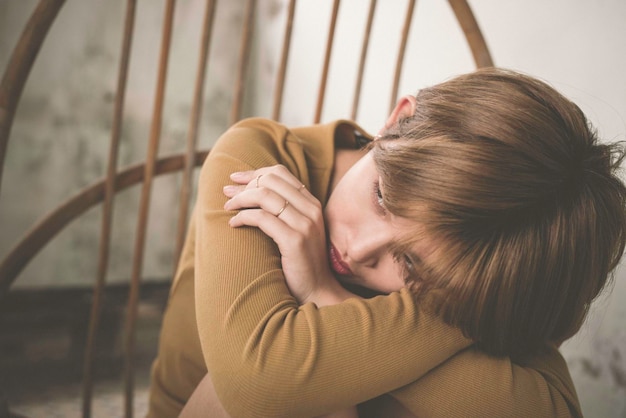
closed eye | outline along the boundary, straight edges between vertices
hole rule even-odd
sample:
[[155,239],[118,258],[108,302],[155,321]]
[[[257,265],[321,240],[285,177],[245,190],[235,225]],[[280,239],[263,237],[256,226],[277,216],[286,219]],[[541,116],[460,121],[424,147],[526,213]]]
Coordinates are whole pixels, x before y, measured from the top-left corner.
[[415,279],[418,273],[418,266],[421,260],[414,254],[408,253],[398,252],[394,257],[401,271],[404,280]]
[[372,197],[373,203],[376,209],[381,215],[385,215],[387,212],[384,203],[382,192],[380,186],[380,180],[378,179],[373,183],[372,193]]
[[415,274],[415,265],[412,260],[410,256],[406,254],[405,253],[402,257],[403,259],[404,267],[406,271],[406,277],[410,277]]

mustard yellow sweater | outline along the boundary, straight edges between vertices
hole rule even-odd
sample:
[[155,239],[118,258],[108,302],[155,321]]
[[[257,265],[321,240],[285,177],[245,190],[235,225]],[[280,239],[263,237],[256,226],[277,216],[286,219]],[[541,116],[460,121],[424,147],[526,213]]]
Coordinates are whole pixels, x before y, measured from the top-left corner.
[[360,128],[346,121],[289,130],[278,123],[262,119],[249,119],[236,124],[219,139],[202,168],[199,180],[197,201],[184,250],[172,288],[162,330],[158,357],[153,366],[149,417],[176,417],[204,374],[209,370],[217,392],[227,411],[234,417],[312,417],[389,393],[414,414],[421,417],[562,417],[581,415],[574,387],[563,359],[555,347],[547,347],[545,353],[534,357],[525,364],[513,364],[508,358],[492,358],[473,348],[460,332],[420,309],[406,290],[365,300],[351,299],[341,304],[317,309],[312,303],[299,306],[286,287],[281,269],[280,255],[272,240],[256,228],[230,228],[226,222],[233,214],[222,209],[226,199],[222,192],[232,172],[283,163],[324,204],[327,196],[335,146],[355,143],[351,133]]

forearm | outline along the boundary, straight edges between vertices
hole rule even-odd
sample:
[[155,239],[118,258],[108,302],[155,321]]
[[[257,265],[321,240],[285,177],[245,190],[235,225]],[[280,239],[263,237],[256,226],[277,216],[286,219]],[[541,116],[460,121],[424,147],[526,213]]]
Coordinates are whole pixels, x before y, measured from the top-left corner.
[[[217,418],[231,418],[224,408],[215,391],[210,375],[208,373],[201,381],[181,412],[178,418],[202,418],[206,417]],[[317,418],[359,418],[356,406],[352,406],[344,409],[316,417]]]
[[319,289],[306,300],[302,303],[314,303],[319,308],[326,306],[330,306],[338,304],[350,298],[359,298],[361,297],[345,288],[333,278],[332,280],[327,281],[327,285]]
[[[442,324],[440,320],[417,310],[408,291],[364,301],[353,298],[341,304],[318,309],[312,303],[299,307],[285,287],[280,271],[255,278],[227,307],[224,300],[216,300],[210,296],[219,294],[219,289],[207,286],[210,290],[206,294],[199,284],[197,304],[198,318],[205,318],[198,326],[208,368],[214,374],[216,387],[227,410],[235,416],[244,416],[254,412],[256,416],[301,416],[306,412],[321,413],[364,401],[415,380],[468,344],[459,332]],[[269,291],[257,293],[261,288]],[[393,349],[394,356],[387,355]]]
[[[525,365],[514,364],[507,358],[497,358],[489,356],[475,349],[471,348],[459,353],[419,380],[392,392],[391,395],[416,416],[441,417],[457,416],[472,417],[498,416],[567,417],[582,417],[574,388],[564,360],[555,349],[550,349],[545,352],[531,357]],[[443,403],[442,397],[450,394]]]

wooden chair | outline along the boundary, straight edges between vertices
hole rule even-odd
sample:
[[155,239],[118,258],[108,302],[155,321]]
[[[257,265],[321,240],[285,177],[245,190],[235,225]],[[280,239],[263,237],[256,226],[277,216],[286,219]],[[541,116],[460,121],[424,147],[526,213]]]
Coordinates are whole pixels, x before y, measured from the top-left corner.
[[[160,55],[155,66],[157,80],[148,145],[144,162],[126,167],[118,168],[126,91],[138,5],[135,0],[128,0],[117,77],[117,86],[112,107],[109,154],[106,170],[88,186],[75,192],[72,197],[52,208],[23,235],[2,258],[0,266],[0,300],[6,305],[12,298],[11,287],[27,264],[51,241],[74,220],[96,205],[102,205],[101,221],[97,270],[93,272],[93,293],[85,353],[82,357],[83,389],[82,414],[87,417],[91,415],[96,345],[110,261],[111,236],[115,198],[121,191],[136,186],[141,189],[131,269],[129,273],[128,301],[125,313],[123,355],[124,371],[125,413],[127,417],[133,416],[133,363],[136,341],[135,335],[143,273],[151,197],[155,194],[155,178],[166,174],[180,177],[177,235],[171,242],[172,261],[180,253],[193,197],[192,189],[194,170],[201,165],[209,150],[198,148],[198,133],[201,119],[207,117],[203,108],[206,80],[210,75],[209,50],[221,41],[214,36],[214,22],[221,17],[217,0],[207,0],[200,39],[193,47],[198,50],[198,60],[187,65],[197,65],[193,94],[190,98],[189,124],[186,144],[180,143],[178,153],[166,156],[159,153],[171,40],[175,21],[175,0],[166,0],[161,37]],[[40,0],[27,23],[14,49],[0,85],[0,198],[5,160],[12,158],[7,146],[23,89],[49,30],[63,11],[64,0]],[[257,18],[259,4],[254,0],[243,0],[238,3],[244,8],[239,51],[232,51],[236,56],[236,82],[232,88],[230,115],[224,124],[229,125],[246,115],[246,102],[252,100],[247,89],[251,75],[250,66],[255,47],[254,37],[255,25],[263,25]],[[311,122],[323,121],[328,80],[333,68],[332,59],[340,12],[340,0],[329,1],[331,12],[327,21],[316,24],[325,41],[322,63],[317,57],[307,65],[321,67],[321,77],[313,83],[317,93]],[[286,81],[289,75],[292,32],[299,23],[295,17],[298,4],[293,0],[285,0],[286,14],[279,47],[280,55],[275,66],[273,98],[267,100],[271,118],[281,120]],[[364,20],[350,31],[362,34],[354,69],[352,105],[341,116],[358,120],[361,90],[368,61],[368,47],[377,13],[387,5],[371,0],[362,3]],[[382,81],[390,86],[388,96],[392,106],[397,99],[405,58],[412,55],[407,48],[415,12],[416,0],[396,1],[393,6],[404,10],[403,20],[386,31],[398,34],[399,43],[393,46],[396,60],[391,79]],[[449,4],[469,45],[476,67],[491,66],[492,61],[485,42],[470,8],[465,0],[449,0]],[[49,179],[56,182],[64,179]]]

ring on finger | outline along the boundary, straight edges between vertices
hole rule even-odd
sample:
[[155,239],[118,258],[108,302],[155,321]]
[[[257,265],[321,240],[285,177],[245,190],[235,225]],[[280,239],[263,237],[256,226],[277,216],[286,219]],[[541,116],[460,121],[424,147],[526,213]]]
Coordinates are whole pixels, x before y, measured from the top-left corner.
[[301,191],[306,188],[305,184],[301,184],[298,189],[298,191]]
[[256,184],[256,188],[259,188],[259,181],[262,176],[262,174],[259,174],[256,178],[255,182]]
[[278,212],[278,213],[274,216],[279,217],[287,207],[289,205],[289,201],[285,200],[285,202],[281,209]]

